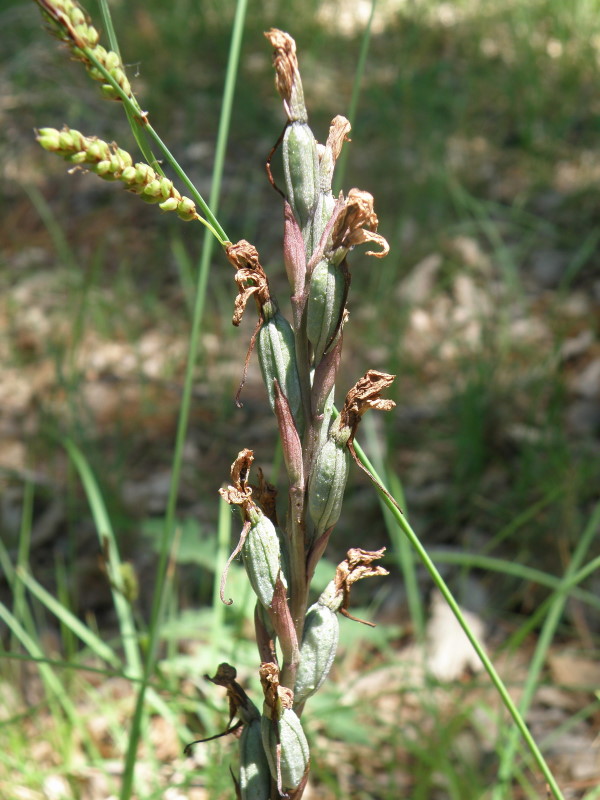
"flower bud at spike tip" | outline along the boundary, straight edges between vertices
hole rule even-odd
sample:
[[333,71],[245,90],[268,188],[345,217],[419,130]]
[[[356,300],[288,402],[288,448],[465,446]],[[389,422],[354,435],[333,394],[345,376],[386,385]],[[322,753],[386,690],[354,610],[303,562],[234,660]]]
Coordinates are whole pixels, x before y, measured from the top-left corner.
[[302,229],[306,227],[316,206],[319,194],[319,172],[316,142],[311,130],[306,123],[298,122],[292,122],[286,130],[282,145],[283,161],[287,195],[289,202]]

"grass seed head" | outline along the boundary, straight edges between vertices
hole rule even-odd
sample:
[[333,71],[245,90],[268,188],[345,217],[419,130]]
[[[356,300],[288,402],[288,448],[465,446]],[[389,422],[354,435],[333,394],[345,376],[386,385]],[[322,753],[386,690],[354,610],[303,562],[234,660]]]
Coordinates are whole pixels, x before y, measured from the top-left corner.
[[102,83],[102,92],[107,99],[120,100],[120,95],[111,84],[107,83],[105,75],[98,68],[92,59],[100,63],[116,82],[122,91],[128,98],[133,99],[132,91],[119,55],[113,51],[107,51],[99,42],[99,33],[79,4],[73,0],[35,0],[40,8],[53,34],[67,45],[76,59],[83,62],[91,78]]
[[44,149],[57,154],[73,165],[83,167],[96,174],[103,179],[112,181],[119,180],[131,192],[140,196],[147,203],[159,203],[162,211],[176,211],[179,216],[186,221],[199,218],[193,200],[182,196],[170,180],[158,174],[147,164],[139,162],[134,165],[132,157],[128,152],[114,144],[110,144],[96,137],[87,137],[76,130],[65,128],[60,131],[53,128],[41,128],[37,133],[37,140]]

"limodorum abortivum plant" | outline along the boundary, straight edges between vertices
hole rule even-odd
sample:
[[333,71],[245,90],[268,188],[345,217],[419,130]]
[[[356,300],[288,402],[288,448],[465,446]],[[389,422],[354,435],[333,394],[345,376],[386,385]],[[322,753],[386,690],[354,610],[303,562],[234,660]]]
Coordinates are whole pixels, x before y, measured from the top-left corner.
[[[312,602],[309,585],[340,516],[348,473],[353,463],[359,464],[353,443],[362,415],[369,409],[390,410],[395,404],[382,396],[395,377],[371,368],[347,392],[338,414],[334,404],[336,381],[343,353],[344,328],[349,322],[348,301],[352,276],[347,256],[356,245],[369,244],[367,255],[381,259],[389,252],[386,240],[379,233],[372,195],[354,188],[335,197],[331,189],[335,165],[351,129],[344,116],[334,116],[324,145],[317,142],[308,122],[294,39],[285,32],[272,28],[265,35],[273,50],[276,87],[282,101],[287,124],[273,156],[282,158],[284,186],[277,186],[268,168],[269,179],[282,197],[284,234],[283,262],[289,280],[291,319],[287,320],[269,286],[268,274],[255,247],[244,239],[233,244],[183,173],[190,197],[182,193],[143,149],[147,161],[138,161],[117,145],[71,129],[41,128],[36,134],[41,147],[62,157],[73,167],[122,184],[131,193],[186,221],[200,221],[216,236],[235,272],[234,326],[254,307],[257,314],[255,330],[241,368],[244,377],[249,359],[256,350],[266,390],[265,398],[276,418],[286,470],[285,486],[273,487],[258,468],[253,476],[254,453],[241,442],[227,484],[219,490],[223,500],[239,509],[241,532],[221,580],[221,600],[228,605],[236,600],[227,596],[227,570],[233,558],[241,558],[256,599],[255,627],[262,698],[251,699],[237,680],[236,665],[220,664],[209,681],[226,689],[231,714],[225,731],[238,737],[239,760],[234,779],[236,796],[245,800],[299,799],[305,790],[310,768],[310,753],[302,721],[307,704],[328,677],[338,646],[340,615],[359,622],[349,611],[352,585],[360,579],[388,574],[379,562],[385,550],[362,550],[359,531],[344,531],[351,546],[323,593]],[[101,85],[106,98],[121,101],[137,124],[153,137],[154,133],[131,88],[119,55],[99,44],[100,35],[80,6],[70,0],[36,0],[53,32]],[[177,167],[169,153],[165,166]]]

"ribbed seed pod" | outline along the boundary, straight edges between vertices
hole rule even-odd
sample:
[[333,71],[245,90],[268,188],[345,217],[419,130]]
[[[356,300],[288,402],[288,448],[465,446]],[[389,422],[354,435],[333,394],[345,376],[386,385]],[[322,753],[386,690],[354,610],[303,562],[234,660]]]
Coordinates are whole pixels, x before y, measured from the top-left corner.
[[273,523],[260,510],[255,508],[250,512],[252,516],[250,527],[242,547],[242,557],[251,586],[260,601],[266,608],[270,608],[278,576],[287,587],[286,579],[281,569],[281,555],[279,539]]
[[262,741],[260,718],[256,718],[244,726],[239,741],[240,763],[240,790],[241,800],[269,800],[270,796],[271,778],[269,765]]
[[307,335],[314,349],[314,361],[317,365],[324,354],[326,347],[330,344],[340,320],[345,291],[345,278],[339,267],[335,266],[326,260],[322,260],[314,269],[311,277],[307,311]]
[[279,734],[281,787],[282,791],[295,789],[303,778],[309,762],[309,749],[307,740],[298,717],[292,709],[285,708],[277,724],[264,714],[261,719],[261,726],[262,740],[272,777],[277,782],[278,778],[277,761],[277,733]]
[[304,233],[315,207],[319,193],[320,174],[316,140],[308,124],[304,121],[296,120],[289,123],[284,135],[282,146],[283,161],[286,185],[287,197],[297,220]]
[[335,205],[335,200],[330,192],[325,194],[321,192],[318,197],[314,212],[312,218],[310,228],[310,236],[307,242],[307,251],[312,255],[318,246],[324,231],[333,213]]
[[298,668],[294,690],[294,704],[297,705],[304,702],[319,689],[329,673],[334,660],[337,649],[339,637],[339,623],[337,613],[330,608],[318,602],[310,607],[306,615],[302,642],[300,652],[300,663]]
[[288,401],[298,431],[301,432],[303,419],[301,393],[296,361],[294,333],[289,323],[277,309],[269,316],[270,309],[266,304],[263,308],[265,320],[259,331],[256,346],[262,374],[267,390],[271,408],[275,410],[275,392],[273,380],[276,378]]
[[344,492],[349,471],[350,455],[346,445],[351,432],[349,428],[340,428],[338,417],[332,425],[327,439],[318,453],[312,468],[308,486],[308,505],[311,518],[315,526],[315,533],[317,537],[337,522],[340,516]]

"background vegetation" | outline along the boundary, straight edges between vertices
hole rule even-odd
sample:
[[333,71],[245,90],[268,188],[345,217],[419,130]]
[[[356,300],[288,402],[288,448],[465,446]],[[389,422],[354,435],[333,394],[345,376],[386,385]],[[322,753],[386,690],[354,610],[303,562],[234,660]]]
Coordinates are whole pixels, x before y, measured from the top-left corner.
[[[597,558],[600,409],[599,275],[600,203],[600,2],[596,0],[459,0],[452,2],[378,0],[343,184],[371,190],[391,255],[373,268],[359,253],[352,258],[353,301],[345,346],[348,387],[368,366],[396,373],[397,412],[363,432],[366,449],[403,496],[409,519],[463,603],[486,621],[489,648],[518,698],[524,684],[534,697],[529,719],[569,797],[598,797],[598,577],[593,573],[567,594],[557,580]],[[13,798],[104,798],[117,793],[135,687],[135,647],[122,656],[124,622],[143,632],[153,595],[157,540],[164,515],[202,233],[81,172],[72,175],[34,143],[33,128],[66,124],[134,150],[126,121],[46,34],[33,2],[2,0],[0,262],[0,431],[2,648],[0,667],[0,794]],[[213,604],[215,575],[228,547],[228,514],[219,509],[216,492],[240,446],[252,447],[268,472],[276,434],[253,366],[241,410],[233,402],[252,325],[232,330],[233,273],[219,252],[212,267],[179,500],[180,537],[169,585],[169,618],[149,723],[138,759],[138,797],[230,797],[227,741],[197,749],[196,764],[182,758],[182,741],[220,730],[226,714],[222,699],[201,677],[226,657],[250,676],[255,661],[241,582],[231,610]],[[316,797],[476,799],[496,786],[506,733],[496,701],[482,676],[451,685],[427,682],[410,648],[432,588],[418,566],[415,592],[400,577],[410,571],[400,535],[390,526],[389,581],[363,601],[380,624],[374,633],[345,623],[343,655],[329,692],[315,699],[310,717]],[[274,284],[282,283],[280,201],[265,179],[264,162],[284,123],[263,30],[277,25],[297,39],[312,127],[323,140],[332,115],[348,111],[371,3],[274,0],[249,5],[219,217],[230,236],[255,242]],[[230,0],[111,2],[122,53],[144,109],[205,196],[208,192],[234,7]],[[336,564],[358,529],[364,547],[387,544],[386,520],[367,481],[355,474],[329,560]],[[101,544],[87,494],[63,443],[68,439],[93,472],[123,563],[108,565],[116,547]],[[543,791],[522,752],[500,797],[541,797]],[[120,607],[106,575],[113,569],[132,581],[132,595]],[[90,632],[82,642],[76,619]]]

